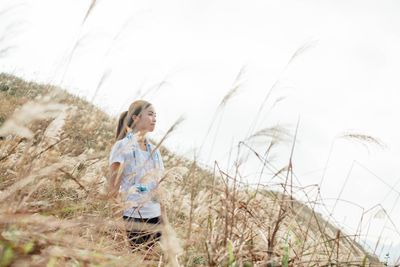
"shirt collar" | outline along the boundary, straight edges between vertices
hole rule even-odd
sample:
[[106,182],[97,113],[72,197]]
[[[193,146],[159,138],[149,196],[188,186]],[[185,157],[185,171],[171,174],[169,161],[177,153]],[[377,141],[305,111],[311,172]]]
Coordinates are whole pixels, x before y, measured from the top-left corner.
[[[136,137],[133,132],[128,132],[126,136],[127,139],[131,141],[134,141],[135,143],[135,144],[139,145],[137,141]],[[146,136],[145,138],[147,146],[146,144],[146,150],[150,150],[151,152],[152,147],[151,143],[150,143],[148,138]]]

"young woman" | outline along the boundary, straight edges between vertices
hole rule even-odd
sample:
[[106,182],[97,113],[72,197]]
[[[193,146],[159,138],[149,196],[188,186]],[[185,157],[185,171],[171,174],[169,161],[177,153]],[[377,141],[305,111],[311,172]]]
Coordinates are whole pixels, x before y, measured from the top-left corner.
[[[132,103],[127,111],[123,112],[120,116],[116,133],[116,141],[112,148],[109,159],[111,174],[109,186],[109,193],[110,197],[115,197],[119,194],[124,204],[123,219],[129,222],[133,222],[135,226],[140,225],[146,226],[157,225],[161,223],[161,213],[160,204],[155,196],[155,191],[164,168],[162,159],[159,150],[146,138],[146,134],[154,130],[156,122],[156,113],[153,106],[149,103],[143,100],[139,100]],[[161,236],[161,232],[149,232],[135,227],[132,229],[127,229],[128,238],[132,247],[137,248],[140,244],[145,244],[148,248],[153,245],[155,241],[159,240]]]

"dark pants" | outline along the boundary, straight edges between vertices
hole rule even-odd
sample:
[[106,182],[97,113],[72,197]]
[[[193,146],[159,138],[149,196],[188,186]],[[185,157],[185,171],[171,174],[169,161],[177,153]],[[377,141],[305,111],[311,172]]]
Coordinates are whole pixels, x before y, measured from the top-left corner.
[[[156,232],[149,230],[148,231],[144,230],[137,230],[133,229],[131,230],[127,230],[127,236],[129,241],[132,248],[132,249],[136,249],[141,245],[146,245],[146,249],[152,247],[155,243],[156,242],[160,240],[161,236],[161,232]],[[129,222],[142,223],[152,225],[157,225],[161,223],[161,219],[160,217],[150,218],[134,218],[126,216],[123,216],[123,219]]]

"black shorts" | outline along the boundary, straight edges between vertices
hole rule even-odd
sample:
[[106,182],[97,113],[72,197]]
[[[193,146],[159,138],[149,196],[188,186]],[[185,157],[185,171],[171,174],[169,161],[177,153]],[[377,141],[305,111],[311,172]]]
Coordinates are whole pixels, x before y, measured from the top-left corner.
[[[149,248],[155,244],[155,242],[159,241],[161,237],[161,232],[159,231],[148,231],[132,229],[131,230],[127,230],[127,236],[130,244],[133,249],[137,249],[140,245],[144,245],[148,248]],[[160,217],[150,218],[136,218],[125,216],[123,216],[123,219],[129,222],[143,223],[152,225],[156,225],[161,224],[161,219]]]

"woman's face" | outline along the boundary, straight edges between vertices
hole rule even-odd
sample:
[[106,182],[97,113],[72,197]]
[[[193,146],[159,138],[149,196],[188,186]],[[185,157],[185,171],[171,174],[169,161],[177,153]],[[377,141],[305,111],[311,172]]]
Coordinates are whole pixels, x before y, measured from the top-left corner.
[[133,118],[135,125],[135,129],[142,132],[151,132],[154,130],[156,122],[156,113],[154,108],[151,104],[150,106],[143,110],[139,116],[134,116]]

